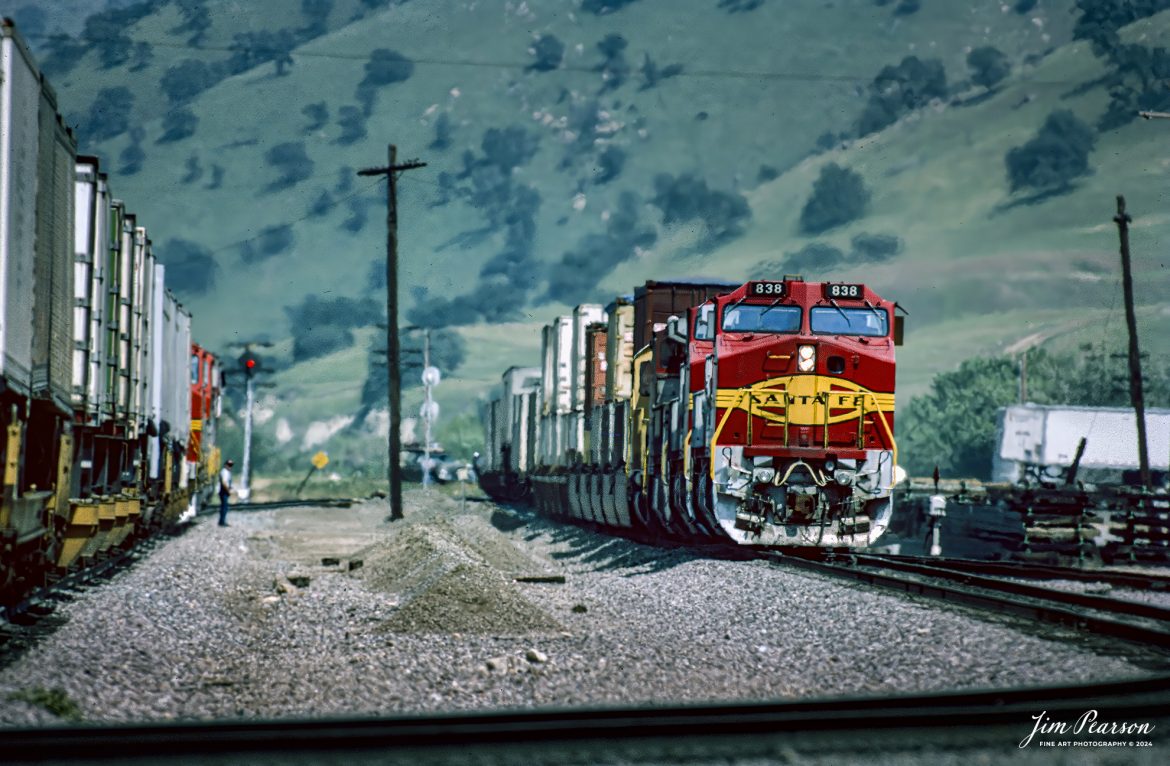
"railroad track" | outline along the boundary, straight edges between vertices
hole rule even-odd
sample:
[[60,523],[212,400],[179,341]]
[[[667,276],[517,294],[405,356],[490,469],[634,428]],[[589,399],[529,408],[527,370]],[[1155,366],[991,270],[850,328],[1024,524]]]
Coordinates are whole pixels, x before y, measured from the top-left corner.
[[[1017,754],[1041,710],[1053,721],[1074,721],[1088,710],[1096,711],[1098,721],[1146,724],[1154,734],[1114,736],[1086,735],[1090,739],[1152,740],[1155,746],[1170,717],[1170,675],[1144,679],[1073,686],[947,692],[926,694],[638,708],[518,711],[302,721],[239,722],[227,721],[156,725],[0,730],[0,749],[7,763],[45,762],[102,763],[132,759],[153,763],[231,763],[233,758],[257,764],[310,764],[345,763],[535,763],[612,761],[694,763],[772,756],[786,748],[855,763],[876,753],[915,752],[926,746],[956,752],[988,746],[1005,756]],[[1146,751],[1126,748],[1120,752],[1138,757]]]
[[[360,499],[348,498],[325,498],[323,499],[299,499],[257,502],[246,502],[229,505],[229,512],[246,512],[270,510],[302,506],[315,506],[333,508],[348,508]],[[218,502],[203,503],[196,514],[200,516],[215,515],[219,512]]]
[[[1010,614],[1112,638],[1163,651],[1170,650],[1170,609],[1140,602],[1037,586],[979,572],[981,561],[958,564],[921,557],[874,555],[853,552],[801,550],[792,552],[762,552],[761,556],[777,564],[815,571],[879,587],[964,605],[995,613]],[[1158,575],[1134,575],[1127,573],[1108,573],[1107,579],[1126,583],[1128,587],[1144,587],[1152,580],[1162,582],[1165,578]],[[1087,579],[1083,570],[1068,570],[1046,567],[1037,572],[1047,578]],[[1001,575],[1010,570],[1010,577],[1027,577],[1027,568],[1004,570],[989,565],[986,570]]]

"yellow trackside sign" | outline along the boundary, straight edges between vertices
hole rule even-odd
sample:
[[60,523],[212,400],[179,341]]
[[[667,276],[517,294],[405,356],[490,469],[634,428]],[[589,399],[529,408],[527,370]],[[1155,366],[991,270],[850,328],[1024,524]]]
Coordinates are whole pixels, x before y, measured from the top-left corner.
[[839,423],[857,419],[863,412],[894,412],[894,393],[874,393],[852,381],[834,377],[814,375],[792,375],[771,379],[743,389],[718,389],[715,406],[720,409],[739,409],[778,425],[808,426]]
[[311,458],[312,465],[319,470],[324,468],[328,464],[329,460],[328,456],[324,451],[320,451]]

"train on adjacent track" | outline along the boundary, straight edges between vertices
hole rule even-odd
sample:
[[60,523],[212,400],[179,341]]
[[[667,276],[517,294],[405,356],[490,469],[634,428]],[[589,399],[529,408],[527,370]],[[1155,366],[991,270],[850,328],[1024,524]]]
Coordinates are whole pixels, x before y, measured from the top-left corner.
[[223,381],[216,357],[191,341],[191,316],[166,287],[165,268],[155,257],[146,227],[113,193],[96,157],[77,156],[76,141],[58,113],[55,95],[10,20],[0,26],[0,430],[3,470],[0,492],[0,612],[57,577],[109,558],[142,537],[174,525],[211,492],[219,458],[214,435]]
[[477,461],[481,486],[492,498],[509,501],[532,500],[543,514],[643,532],[764,546],[860,547],[872,544],[888,528],[893,510],[893,488],[901,479],[894,428],[895,346],[901,343],[904,319],[899,307],[863,284],[808,282],[796,276],[736,283],[695,280],[648,282],[606,306],[583,303],[542,330],[542,368],[509,368],[483,408],[486,453]]

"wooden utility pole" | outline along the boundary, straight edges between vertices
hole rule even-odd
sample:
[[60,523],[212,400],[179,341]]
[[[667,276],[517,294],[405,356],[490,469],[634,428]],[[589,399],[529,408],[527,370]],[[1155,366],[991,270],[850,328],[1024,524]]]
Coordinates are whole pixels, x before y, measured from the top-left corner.
[[1126,212],[1124,196],[1117,195],[1117,213],[1114,218],[1119,230],[1123,289],[1129,340],[1128,356],[1131,400],[1136,416],[1139,463],[1142,487],[1147,489],[1151,487],[1147,448],[1143,388],[1133,295],[1133,284],[1131,271],[1128,232],[1128,225],[1132,219]]
[[400,458],[401,449],[400,420],[401,382],[400,378],[397,295],[398,291],[397,266],[397,229],[396,174],[401,171],[424,167],[426,163],[413,160],[400,165],[396,164],[396,145],[390,144],[388,148],[389,163],[386,167],[365,169],[358,172],[359,176],[386,175],[388,185],[386,286],[387,294],[387,343],[389,436],[388,451],[389,455],[388,474],[390,494],[390,521],[403,518]]

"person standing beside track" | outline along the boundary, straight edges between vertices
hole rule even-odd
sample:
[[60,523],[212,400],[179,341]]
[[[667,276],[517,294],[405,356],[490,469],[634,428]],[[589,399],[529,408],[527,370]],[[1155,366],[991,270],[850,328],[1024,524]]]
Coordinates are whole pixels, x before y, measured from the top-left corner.
[[228,511],[228,505],[232,487],[232,473],[231,468],[235,465],[233,461],[229,459],[224,464],[219,474],[219,487],[220,509],[219,520],[218,525],[222,527],[228,526],[226,519]]

